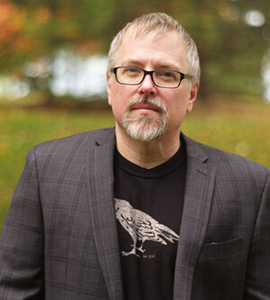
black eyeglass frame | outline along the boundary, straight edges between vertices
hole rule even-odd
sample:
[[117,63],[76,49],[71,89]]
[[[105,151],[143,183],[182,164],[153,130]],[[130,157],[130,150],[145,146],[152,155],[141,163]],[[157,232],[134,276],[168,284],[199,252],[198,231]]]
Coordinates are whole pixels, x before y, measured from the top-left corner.
[[[158,69],[150,71],[147,71],[141,68],[138,67],[129,67],[140,70],[144,72],[144,75],[139,83],[133,84],[135,83],[123,83],[118,80],[117,71],[118,69],[123,68],[130,68],[128,67],[130,66],[118,66],[120,67],[115,67],[110,70],[115,74],[116,81],[120,84],[125,85],[140,85],[143,81],[145,79],[146,75],[150,75],[153,83],[154,83],[154,85],[161,88],[165,88],[174,89],[179,87],[183,79],[190,79],[194,76],[187,74],[185,74],[181,72],[174,70],[162,69]],[[180,74],[180,79],[178,85],[174,87],[167,87],[156,84],[153,77],[153,73],[155,72],[159,72],[160,71],[165,72],[163,71],[175,72],[179,74]]]

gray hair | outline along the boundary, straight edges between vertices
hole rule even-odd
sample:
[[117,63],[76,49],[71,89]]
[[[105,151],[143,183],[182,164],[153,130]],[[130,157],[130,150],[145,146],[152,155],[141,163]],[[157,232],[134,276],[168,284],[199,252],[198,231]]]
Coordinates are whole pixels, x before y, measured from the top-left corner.
[[195,83],[200,81],[200,67],[199,56],[196,44],[184,27],[178,23],[175,19],[164,13],[151,13],[140,17],[135,19],[131,22],[127,23],[125,27],[116,35],[111,44],[108,56],[108,72],[111,72],[111,70],[115,65],[117,58],[117,54],[126,33],[133,26],[136,30],[136,36],[146,35],[152,32],[159,34],[164,34],[170,31],[177,31],[180,35],[186,46],[187,54],[186,65],[188,73],[192,76],[192,82]]

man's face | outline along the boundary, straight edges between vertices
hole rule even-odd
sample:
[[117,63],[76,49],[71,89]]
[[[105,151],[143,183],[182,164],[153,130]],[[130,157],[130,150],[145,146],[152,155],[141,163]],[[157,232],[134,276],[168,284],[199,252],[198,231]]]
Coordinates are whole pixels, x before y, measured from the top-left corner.
[[[121,131],[134,139],[145,141],[149,141],[158,138],[164,134],[174,135],[179,137],[180,128],[186,113],[191,111],[197,94],[198,84],[190,88],[190,83],[186,78],[182,81],[179,87],[174,89],[157,87],[152,81],[150,75],[146,76],[141,84],[137,85],[125,85],[119,84],[114,75],[112,79],[108,73],[107,80],[108,100],[116,120],[116,129]],[[150,34],[140,37],[135,37],[130,29],[126,34],[118,52],[117,61],[115,67],[124,66],[138,67],[149,71],[159,69],[175,70],[183,73],[187,73],[186,64],[186,54],[185,47],[178,33],[173,31],[167,33],[163,35]]]

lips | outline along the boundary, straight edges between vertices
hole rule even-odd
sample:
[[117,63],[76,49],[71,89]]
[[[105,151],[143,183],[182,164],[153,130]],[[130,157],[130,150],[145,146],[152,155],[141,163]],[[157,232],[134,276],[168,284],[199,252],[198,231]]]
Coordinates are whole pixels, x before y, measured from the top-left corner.
[[145,103],[141,103],[143,104],[137,104],[132,106],[131,109],[132,110],[138,110],[153,111],[160,112],[160,108],[159,108],[156,106],[149,104]]

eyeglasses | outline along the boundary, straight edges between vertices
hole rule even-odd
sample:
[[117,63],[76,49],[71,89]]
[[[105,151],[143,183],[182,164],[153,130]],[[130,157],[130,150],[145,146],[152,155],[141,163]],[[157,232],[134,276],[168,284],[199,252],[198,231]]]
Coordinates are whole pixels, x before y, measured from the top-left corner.
[[124,85],[138,85],[142,83],[146,75],[150,75],[153,82],[156,86],[163,88],[175,88],[179,87],[183,79],[188,78],[192,78],[192,75],[184,74],[180,72],[172,70],[167,70],[163,69],[159,70],[147,71],[137,67],[121,66],[119,67],[112,68],[112,70],[115,75],[117,82]]

